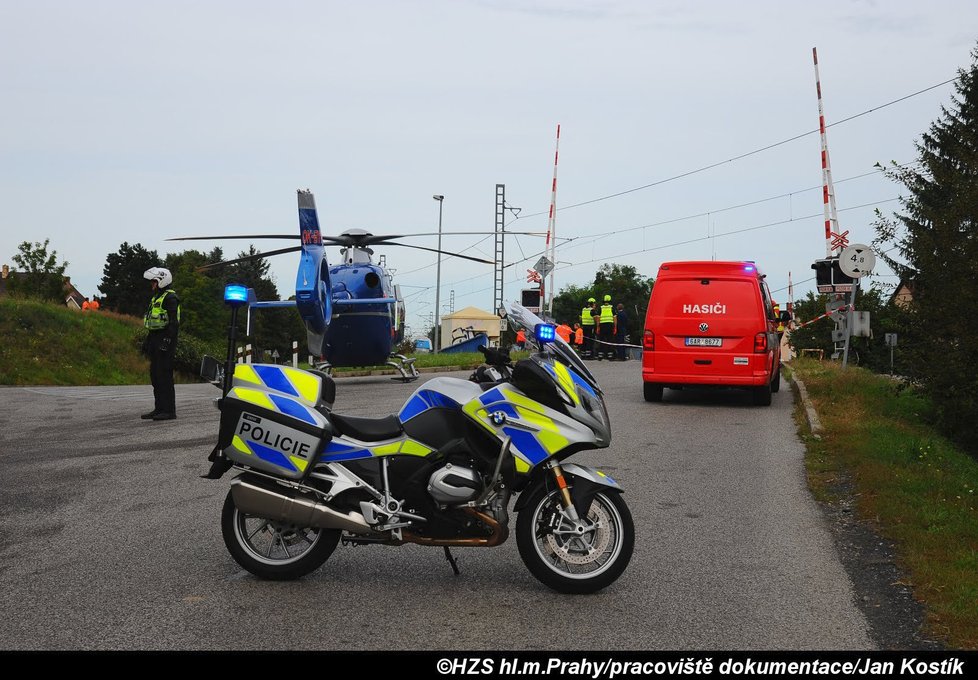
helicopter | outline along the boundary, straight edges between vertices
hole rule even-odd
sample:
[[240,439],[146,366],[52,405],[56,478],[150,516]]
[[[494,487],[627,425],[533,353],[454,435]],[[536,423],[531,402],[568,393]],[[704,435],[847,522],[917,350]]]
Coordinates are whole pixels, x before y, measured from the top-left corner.
[[[337,236],[326,236],[321,233],[313,192],[301,189],[297,191],[298,201],[299,234],[281,234],[200,236],[166,239],[170,241],[228,239],[299,239],[302,245],[258,253],[202,266],[199,271],[277,255],[300,252],[293,300],[258,301],[253,290],[248,290],[249,332],[252,311],[270,308],[295,307],[306,329],[309,354],[320,359],[313,366],[328,373],[335,367],[390,365],[401,373],[395,380],[410,382],[420,377],[413,360],[393,351],[404,339],[405,301],[382,256],[379,263],[373,262],[374,246],[397,246],[445,254],[485,264],[494,264],[491,260],[420,246],[396,242],[400,238],[435,234],[375,235],[363,229],[350,229]],[[341,247],[342,264],[330,266],[324,249],[328,245]]]

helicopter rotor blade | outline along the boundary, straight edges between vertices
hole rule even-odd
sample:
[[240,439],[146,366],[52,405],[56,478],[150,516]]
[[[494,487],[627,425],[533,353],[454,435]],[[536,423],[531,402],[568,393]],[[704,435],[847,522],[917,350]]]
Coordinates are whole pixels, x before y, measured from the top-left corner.
[[388,243],[383,245],[403,247],[428,251],[461,258],[485,264],[495,264],[494,261],[460,254],[458,253],[419,246],[400,243]]
[[203,271],[218,267],[249,261],[260,259],[275,255],[301,251],[303,246],[298,246],[271,251],[267,251],[239,258],[209,264],[198,267],[195,271]]
[[[371,235],[367,237],[366,242],[371,243],[377,243],[381,240],[422,236],[438,236],[439,232],[427,232],[423,233],[418,233],[394,235]],[[466,235],[495,235],[496,231],[457,231],[443,232],[439,235],[445,236]],[[521,235],[546,236],[548,232],[518,232],[509,230],[502,232],[506,235]]]
[[295,234],[279,235],[264,234],[262,235],[229,235],[183,237],[164,239],[168,241],[203,240],[243,239],[287,239],[296,240],[301,237]]

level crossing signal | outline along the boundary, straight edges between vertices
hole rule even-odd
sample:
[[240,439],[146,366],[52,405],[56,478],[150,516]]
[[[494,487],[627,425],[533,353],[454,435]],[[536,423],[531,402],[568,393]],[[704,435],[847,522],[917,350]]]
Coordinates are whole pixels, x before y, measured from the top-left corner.
[[843,272],[840,266],[838,257],[817,260],[810,266],[816,273],[816,287],[819,293],[848,292],[852,290],[854,279]]

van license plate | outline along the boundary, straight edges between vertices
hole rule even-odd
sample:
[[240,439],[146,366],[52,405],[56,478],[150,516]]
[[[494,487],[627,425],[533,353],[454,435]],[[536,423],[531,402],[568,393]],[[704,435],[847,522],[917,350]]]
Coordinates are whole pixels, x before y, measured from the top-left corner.
[[699,346],[718,347],[722,346],[722,338],[692,337],[687,337],[685,340],[685,346]]

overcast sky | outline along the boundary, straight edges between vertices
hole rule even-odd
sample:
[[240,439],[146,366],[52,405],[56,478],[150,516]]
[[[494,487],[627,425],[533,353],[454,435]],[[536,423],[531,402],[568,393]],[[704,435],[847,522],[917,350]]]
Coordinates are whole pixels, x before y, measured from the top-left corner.
[[[96,295],[106,256],[126,241],[165,253],[192,247],[163,239],[198,234],[297,232],[296,188],[314,190],[325,235],[356,227],[378,234],[436,231],[439,207],[431,195],[444,194],[444,232],[493,229],[496,183],[505,183],[507,203],[522,210],[508,230],[546,230],[557,123],[561,125],[557,200],[558,286],[588,283],[602,262],[629,264],[652,276],[664,260],[749,258],[767,273],[776,299],[784,301],[789,270],[799,299],[813,287],[811,261],[824,256],[817,106],[812,48],[817,46],[827,123],[832,124],[954,78],[978,40],[978,3],[972,0],[775,2],[504,0],[333,2],[0,0],[0,262],[11,263],[20,241],[50,239],[82,294]],[[871,173],[875,163],[915,161],[914,143],[951,99],[951,83],[829,128],[828,138],[841,225],[853,242],[871,242],[873,210],[898,210],[899,185]],[[408,324],[418,333],[434,309],[435,254],[387,247],[383,252],[408,298]],[[455,259],[442,262],[442,305],[492,307],[492,267]],[[506,299],[515,298],[543,248],[543,238],[523,235],[506,242]],[[442,246],[493,257],[492,237],[445,237]],[[272,259],[277,284],[285,297],[293,292],[295,256]],[[248,247],[240,242],[206,242],[201,249],[222,245],[229,256]],[[808,132],[798,139],[738,160],[722,162]],[[652,184],[656,185],[578,207],[569,206]],[[875,282],[896,282],[882,266]],[[264,241],[258,248],[284,248],[288,242]],[[435,236],[410,241],[434,248]],[[719,162],[714,168],[661,182]]]

